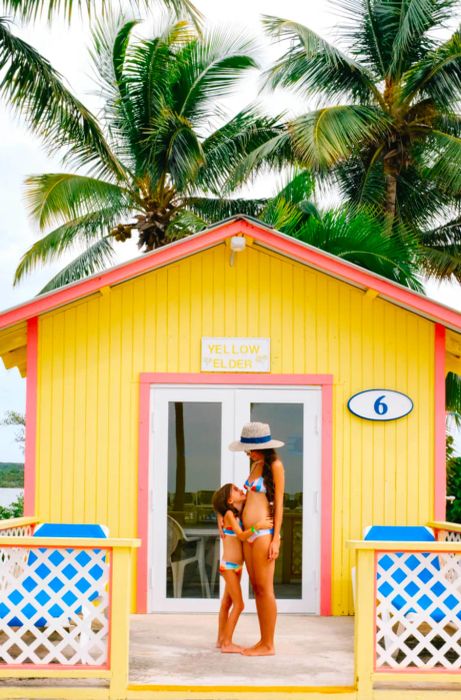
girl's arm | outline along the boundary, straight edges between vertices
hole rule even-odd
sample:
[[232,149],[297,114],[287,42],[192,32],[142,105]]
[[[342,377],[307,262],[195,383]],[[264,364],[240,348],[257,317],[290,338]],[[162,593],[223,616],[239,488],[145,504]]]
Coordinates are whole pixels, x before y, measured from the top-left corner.
[[270,528],[274,525],[272,519],[268,518],[260,521],[254,526],[245,530],[242,530],[236,517],[231,511],[228,511],[224,517],[224,525],[235,532],[238,539],[243,542],[249,539],[258,529]]
[[279,555],[280,545],[280,534],[283,517],[283,504],[285,481],[283,464],[279,459],[271,463],[274,483],[274,535],[269,550],[269,559],[277,559]]

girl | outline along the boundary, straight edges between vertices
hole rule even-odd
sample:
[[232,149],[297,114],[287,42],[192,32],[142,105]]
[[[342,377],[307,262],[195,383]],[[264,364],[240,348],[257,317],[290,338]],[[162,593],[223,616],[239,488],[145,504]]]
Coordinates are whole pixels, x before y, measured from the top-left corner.
[[243,649],[231,641],[239,617],[244,608],[240,582],[243,563],[243,551],[241,543],[255,536],[259,529],[270,529],[272,525],[272,519],[265,517],[253,526],[243,531],[240,516],[246,497],[245,493],[233,484],[227,483],[214,493],[212,500],[214,510],[222,519],[223,545],[223,557],[219,570],[225,581],[225,589],[220,608],[217,647],[221,649],[221,653],[240,653]]
[[264,518],[273,518],[273,528],[261,530],[249,537],[243,546],[245,562],[254,592],[260,630],[260,639],[253,647],[243,650],[243,655],[254,656],[263,656],[275,654],[274,638],[277,610],[274,589],[275,560],[279,557],[280,543],[280,534],[283,516],[284,478],[284,468],[274,448],[284,446],[283,441],[272,439],[270,425],[253,421],[243,426],[240,440],[230,444],[229,449],[233,451],[245,451],[250,459],[250,473],[244,487],[248,491],[243,516],[244,527],[251,529],[252,524]]

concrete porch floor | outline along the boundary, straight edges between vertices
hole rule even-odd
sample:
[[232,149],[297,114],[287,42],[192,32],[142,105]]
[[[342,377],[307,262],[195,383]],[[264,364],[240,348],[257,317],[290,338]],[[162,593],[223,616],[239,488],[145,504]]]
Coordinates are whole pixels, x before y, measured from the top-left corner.
[[[130,626],[130,684],[168,685],[241,686],[352,686],[354,679],[353,637],[354,623],[352,617],[323,617],[279,614],[276,637],[277,647],[275,657],[250,658],[235,654],[222,654],[215,648],[217,616],[213,614],[151,614],[132,616]],[[258,639],[257,615],[245,614],[240,619],[235,636],[236,643],[249,646]]]

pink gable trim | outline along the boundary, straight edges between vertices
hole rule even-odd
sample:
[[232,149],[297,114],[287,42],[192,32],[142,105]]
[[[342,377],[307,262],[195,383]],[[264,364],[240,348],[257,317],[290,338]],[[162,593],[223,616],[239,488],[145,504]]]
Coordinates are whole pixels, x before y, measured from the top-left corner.
[[446,418],[445,385],[445,338],[446,332],[443,326],[436,324],[435,329],[435,366],[434,375],[435,397],[435,421],[434,432],[435,436],[434,475],[434,520],[444,521],[446,517]]
[[298,374],[292,375],[227,374],[222,375],[178,373],[141,373],[140,378],[138,482],[138,537],[142,540],[138,552],[137,593],[136,613],[147,613],[148,573],[149,511],[149,442],[150,386],[154,384],[176,384],[191,385],[221,384],[229,385],[238,384],[304,386],[316,385],[322,387],[322,447],[321,550],[321,582],[320,615],[331,615],[332,537],[332,391],[333,375]]
[[0,314],[0,330],[22,320],[32,317],[96,292],[103,287],[113,285],[206,249],[223,241],[230,236],[241,233],[249,235],[257,241],[284,255],[300,261],[343,280],[367,288],[371,287],[384,297],[415,312],[419,312],[456,330],[461,330],[461,314],[391,282],[312,247],[308,247],[295,239],[248,220],[238,218],[217,225],[202,233],[191,236],[122,265],[110,269],[106,272],[34,299],[27,303]]
[[38,318],[35,317],[28,320],[27,329],[27,367],[26,390],[26,433],[24,479],[24,516],[35,516],[35,474],[36,452],[37,417],[37,376],[38,342]]

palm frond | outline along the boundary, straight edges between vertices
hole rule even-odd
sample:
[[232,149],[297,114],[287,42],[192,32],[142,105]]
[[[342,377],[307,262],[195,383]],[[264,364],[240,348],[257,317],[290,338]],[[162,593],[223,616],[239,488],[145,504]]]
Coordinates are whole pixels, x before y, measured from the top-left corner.
[[258,199],[230,198],[225,199],[221,198],[201,197],[188,197],[185,201],[188,210],[199,216],[205,225],[208,225],[239,214],[248,215],[254,217],[259,217],[269,201],[267,198]]
[[457,218],[434,229],[419,234],[420,248],[420,261],[421,267],[427,276],[440,281],[444,280],[457,283],[461,283],[461,220]]
[[288,128],[293,144],[294,151],[299,161],[308,167],[319,168],[327,168],[348,157],[366,142],[372,142],[383,137],[388,132],[390,125],[389,117],[380,110],[369,107],[354,105],[338,105],[317,110],[297,118],[288,124]]
[[280,116],[266,117],[256,107],[250,106],[237,114],[203,141],[202,146],[205,159],[204,167],[200,169],[196,182],[197,186],[210,190],[216,195],[222,195],[226,190],[236,170],[245,158],[279,134],[281,129]]
[[29,128],[41,138],[49,153],[64,152],[67,160],[71,163],[89,167],[99,176],[120,180],[125,177],[125,170],[113,153],[107,143],[95,117],[72,94],[65,86],[59,75],[45,58],[40,55],[34,48],[13,34],[5,20],[0,17],[0,95],[6,98],[13,109],[24,118]]
[[174,95],[176,111],[183,117],[195,122],[213,117],[217,100],[227,97],[235,90],[237,82],[250,69],[257,67],[254,42],[242,36],[236,36],[222,30],[209,33],[194,42],[189,42],[183,49],[176,53],[176,74]]
[[289,40],[289,48],[268,73],[268,77],[272,88],[279,85],[292,87],[306,95],[319,96],[329,99],[341,99],[349,97],[362,103],[376,102],[383,103],[381,96],[375,85],[374,77],[367,69],[326,41],[313,31],[298,23],[266,15],[263,19],[263,25],[269,34],[279,40]]
[[65,223],[44,236],[30,247],[23,255],[15,273],[14,284],[19,283],[24,276],[29,273],[39,265],[53,261],[77,245],[91,245],[94,238],[103,238],[117,221],[117,214],[109,209],[92,212]]
[[391,236],[385,235],[383,221],[372,212],[343,208],[326,212],[321,218],[310,217],[295,235],[305,242],[413,289],[422,292],[423,287],[416,273],[415,257],[417,253],[417,242],[408,232],[400,230]]
[[432,43],[427,35],[429,31],[432,31],[445,23],[448,14],[457,3],[457,0],[400,0],[400,19],[393,43],[393,57],[388,73],[394,77],[399,77],[403,71],[426,54]]
[[401,94],[401,102],[410,104],[417,94],[432,99],[434,103],[448,110],[455,111],[459,98],[461,87],[461,31],[457,30],[448,41],[427,54],[410,68],[405,74]]
[[130,192],[121,188],[117,185],[89,177],[64,173],[54,173],[34,176],[30,176],[26,181],[26,199],[30,214],[42,230],[50,225],[60,224],[70,220],[78,218],[90,211],[103,208],[110,209],[115,213],[133,209],[135,205]]
[[107,237],[103,237],[85,249],[81,254],[65,267],[47,283],[40,293],[44,293],[85,278],[98,271],[106,269],[113,261],[115,253],[113,249],[112,240]]
[[[70,21],[75,11],[85,9],[90,17],[95,11],[96,0],[1,0],[5,11],[13,13],[27,21],[35,20],[45,15],[50,21],[53,17],[61,15]],[[159,0],[158,4],[173,12],[178,16],[187,16],[199,27],[203,20],[203,15],[190,0]],[[152,5],[152,0],[130,0],[131,5],[135,8],[149,9]],[[103,14],[109,10],[111,5],[110,0],[100,0],[101,10]]]
[[461,190],[461,138],[456,136],[449,135],[435,129],[431,129],[430,136],[433,148],[433,163],[430,169],[430,177],[435,180],[440,188],[458,194]]

